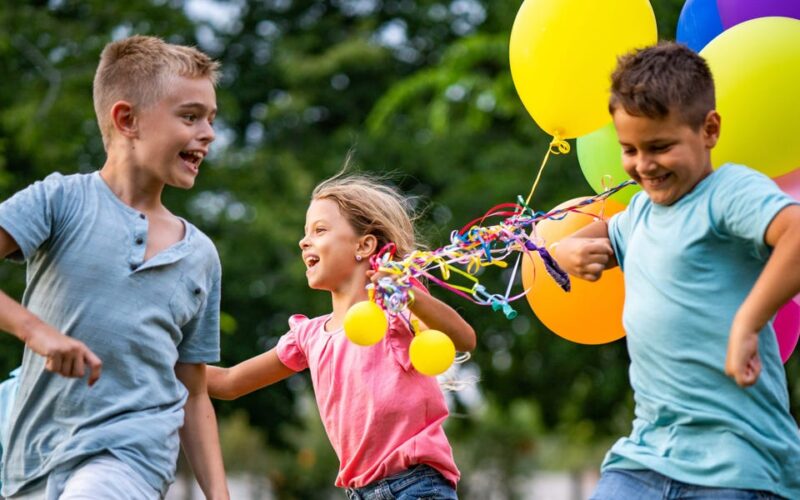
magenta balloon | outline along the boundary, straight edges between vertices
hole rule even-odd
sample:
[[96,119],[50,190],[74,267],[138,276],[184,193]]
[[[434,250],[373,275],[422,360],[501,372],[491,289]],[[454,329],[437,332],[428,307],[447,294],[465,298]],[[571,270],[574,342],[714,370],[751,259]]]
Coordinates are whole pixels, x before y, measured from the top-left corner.
[[800,19],[800,1],[796,0],[717,0],[717,6],[724,30],[748,20],[762,17],[773,16],[780,16]]
[[800,334],[800,305],[792,299],[779,309],[773,324],[776,335],[782,362],[786,363],[797,345]]
[[773,178],[773,179],[782,190],[794,198],[800,201],[800,168],[786,174]]

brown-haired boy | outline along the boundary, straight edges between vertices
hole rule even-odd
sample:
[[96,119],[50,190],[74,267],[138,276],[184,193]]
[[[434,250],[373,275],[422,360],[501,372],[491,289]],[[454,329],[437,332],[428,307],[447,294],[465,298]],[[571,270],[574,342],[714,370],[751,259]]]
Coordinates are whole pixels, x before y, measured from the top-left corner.
[[609,106],[622,149],[624,169],[644,190],[634,196],[626,210],[606,222],[596,222],[558,244],[555,258],[574,276],[594,281],[604,270],[619,264],[625,272],[626,299],[623,316],[631,362],[630,375],[636,406],[631,436],[620,439],[607,454],[593,499],[648,498],[738,499],[753,498],[800,498],[800,433],[790,413],[786,381],[771,320],[779,307],[800,291],[800,207],[767,177],[744,166],[729,164],[713,171],[709,155],[720,134],[720,116],[715,110],[713,78],[704,59],[684,46],[666,42],[621,58],[612,78],[612,95]]
[[11,417],[3,470],[3,495],[13,498],[157,499],[163,496],[174,476],[180,441],[207,498],[228,498],[213,408],[206,392],[205,363],[219,360],[220,263],[213,243],[190,223],[170,213],[160,202],[164,185],[191,189],[214,136],[212,125],[216,112],[215,84],[218,64],[196,49],[169,44],[155,37],[135,36],[106,45],[94,81],[95,108],[108,157],[101,171],[83,175],[52,174],[0,204],[0,256],[26,260],[29,282],[21,305],[0,292],[0,327],[26,343],[18,395]]

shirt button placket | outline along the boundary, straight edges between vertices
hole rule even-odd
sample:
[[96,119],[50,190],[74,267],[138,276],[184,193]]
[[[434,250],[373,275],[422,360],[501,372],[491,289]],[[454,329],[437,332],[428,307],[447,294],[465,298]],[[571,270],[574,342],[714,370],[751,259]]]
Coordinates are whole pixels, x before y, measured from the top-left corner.
[[136,271],[144,260],[145,249],[143,247],[145,240],[144,234],[146,234],[147,226],[146,222],[142,223],[141,221],[146,221],[146,217],[143,213],[139,213],[137,218],[139,219],[134,222],[134,247],[131,252],[131,260],[129,264],[129,267],[132,272]]

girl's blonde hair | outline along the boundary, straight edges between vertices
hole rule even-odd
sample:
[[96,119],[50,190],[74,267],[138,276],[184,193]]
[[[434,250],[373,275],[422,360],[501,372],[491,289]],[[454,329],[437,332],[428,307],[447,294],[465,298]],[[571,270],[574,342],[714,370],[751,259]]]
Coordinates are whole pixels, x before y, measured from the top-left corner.
[[368,175],[348,173],[344,170],[317,185],[312,194],[312,200],[328,199],[335,202],[358,236],[370,234],[377,238],[379,250],[389,242],[396,244],[396,256],[403,259],[417,248],[417,238],[413,222],[412,210],[408,199],[395,189]]

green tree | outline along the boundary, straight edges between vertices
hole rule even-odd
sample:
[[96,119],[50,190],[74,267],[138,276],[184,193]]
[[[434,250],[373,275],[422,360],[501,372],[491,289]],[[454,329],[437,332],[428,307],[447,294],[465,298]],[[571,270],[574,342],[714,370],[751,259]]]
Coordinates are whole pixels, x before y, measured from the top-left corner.
[[[223,263],[222,364],[230,365],[273,347],[286,329],[290,314],[318,315],[329,310],[328,295],[307,290],[298,249],[308,198],[315,183],[339,170],[349,150],[354,149],[358,169],[389,174],[405,192],[420,197],[421,226],[430,248],[447,244],[450,232],[497,205],[527,194],[550,140],[526,114],[512,84],[508,67],[508,37],[520,0],[269,0],[258,2],[209,2],[215,9],[200,9],[197,3],[165,0],[119,2],[62,0],[7,3],[0,12],[0,70],[8,77],[0,80],[0,200],[56,169],[66,174],[99,169],[105,158],[91,103],[91,82],[101,48],[111,39],[134,33],[154,34],[179,43],[196,44],[223,62],[223,76],[218,89],[218,138],[192,192],[166,191],[165,204],[195,223],[216,241]],[[602,346],[576,346],[546,331],[522,300],[515,305],[520,314],[514,321],[434,288],[433,292],[461,311],[478,332],[479,345],[463,372],[477,374],[477,402],[463,394],[452,394],[455,411],[447,426],[465,476],[494,467],[500,484],[536,468],[596,466],[601,448],[614,436],[628,432],[632,409],[624,341]],[[236,453],[253,455],[252,466],[266,463],[281,498],[302,498],[329,487],[335,476],[335,459],[316,418],[307,410],[310,384],[306,374],[235,401],[218,403],[232,466],[246,468]],[[546,209],[575,196],[590,194],[574,153],[551,157],[534,198],[534,208]],[[652,0],[662,38],[672,38],[682,0]],[[0,265],[0,285],[10,295],[21,298],[25,278],[23,266]],[[23,347],[9,336],[0,335],[0,374],[18,365]],[[800,415],[799,363],[796,356],[787,366],[795,415]],[[487,288],[502,292],[511,278],[509,271],[488,270],[480,276]],[[466,482],[464,492],[480,498],[482,490]],[[267,448],[263,455],[248,449],[261,441]]]

